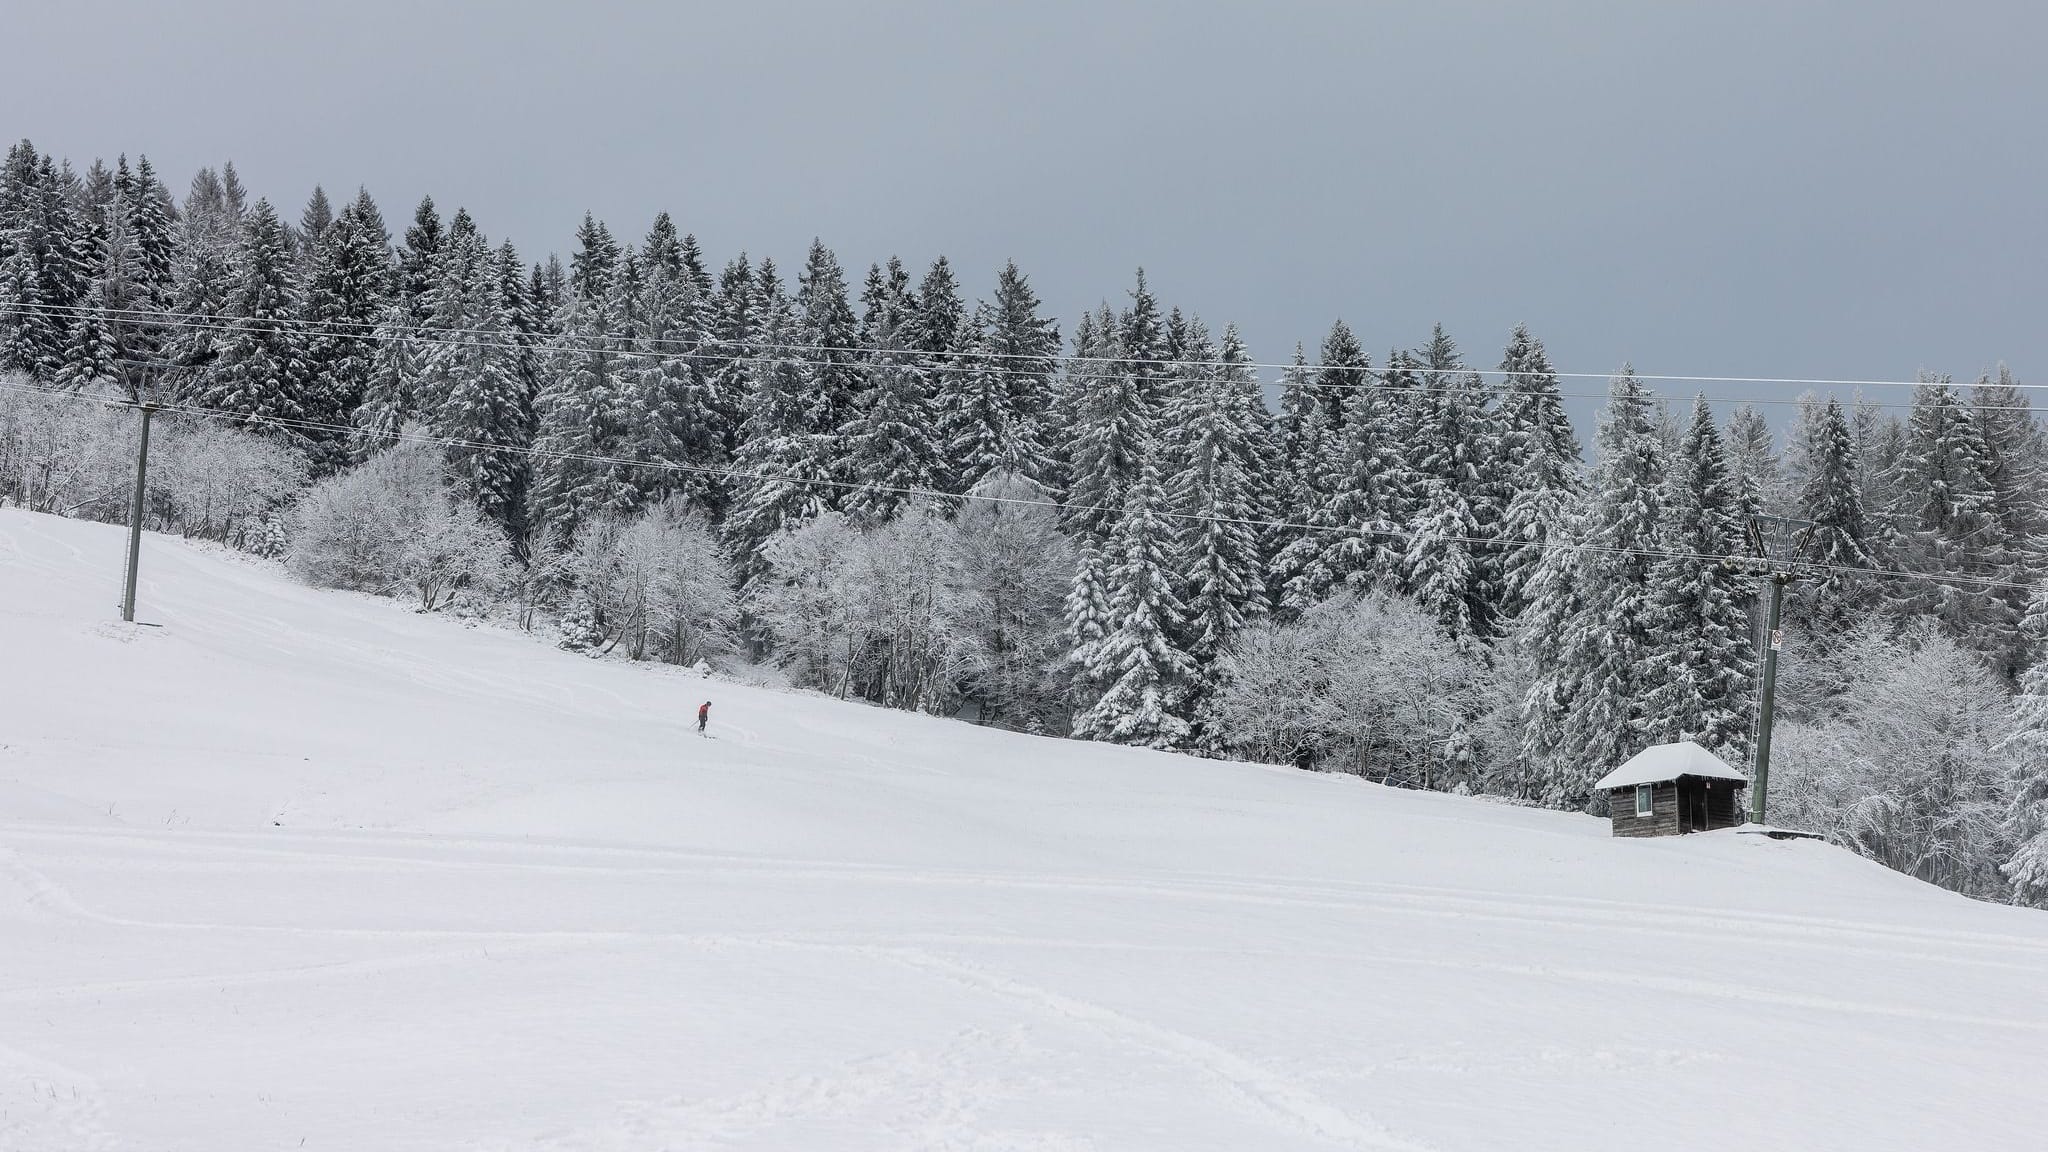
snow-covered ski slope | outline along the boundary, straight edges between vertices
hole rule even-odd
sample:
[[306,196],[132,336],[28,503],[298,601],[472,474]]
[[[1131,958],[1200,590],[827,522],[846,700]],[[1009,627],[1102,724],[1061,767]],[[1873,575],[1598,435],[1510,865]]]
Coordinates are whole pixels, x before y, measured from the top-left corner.
[[[1717,834],[1666,841],[1612,840],[1603,822],[1295,772],[1062,742],[566,655],[520,635],[291,584],[269,565],[152,536],[144,544],[142,628],[115,622],[121,530],[0,510],[0,1150],[716,1149],[1261,1150],[1322,1149],[2041,1149],[2048,1144],[2048,915],[1969,903],[1823,846]],[[707,697],[716,741],[690,730]]]

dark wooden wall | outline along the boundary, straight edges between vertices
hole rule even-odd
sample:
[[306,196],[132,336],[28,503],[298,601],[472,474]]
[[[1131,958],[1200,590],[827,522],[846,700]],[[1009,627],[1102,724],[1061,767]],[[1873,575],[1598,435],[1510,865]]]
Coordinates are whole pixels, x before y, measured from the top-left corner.
[[[1634,787],[1612,790],[1610,794],[1610,817],[1614,836],[1660,836],[1734,827],[1742,820],[1742,790],[1733,786],[1733,782],[1717,780],[1710,782],[1694,777],[1687,777],[1653,786],[1653,816],[1639,818],[1635,813],[1635,791]],[[1685,808],[1682,792],[1703,795],[1708,819],[1705,827],[1696,827]]]
[[1678,791],[1675,783],[1669,782],[1653,786],[1653,816],[1639,818],[1635,813],[1635,791],[1633,787],[1613,790],[1610,794],[1611,819],[1614,836],[1645,836],[1676,835],[1680,833]]

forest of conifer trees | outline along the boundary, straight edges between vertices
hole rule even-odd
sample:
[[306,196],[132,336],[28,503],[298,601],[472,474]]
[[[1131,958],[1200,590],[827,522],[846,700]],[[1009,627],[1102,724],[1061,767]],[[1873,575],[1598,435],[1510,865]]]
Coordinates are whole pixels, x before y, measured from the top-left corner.
[[1624,366],[1584,452],[1542,341],[1517,327],[1496,359],[1464,351],[1443,328],[1380,355],[1341,321],[1269,380],[1238,333],[1157,299],[1141,271],[1108,302],[1062,326],[1013,262],[985,280],[940,258],[921,271],[893,258],[850,273],[821,241],[792,268],[742,252],[716,264],[664,213],[635,242],[586,215],[568,259],[529,260],[469,216],[423,200],[395,230],[366,190],[336,205],[318,188],[294,221],[244,188],[232,165],[201,170],[178,198],[146,159],[78,169],[21,141],[6,153],[0,197],[0,497],[36,510],[123,520],[129,423],[95,398],[143,398],[166,406],[149,524],[282,558],[311,583],[412,596],[423,609],[504,615],[590,654],[696,663],[878,703],[1056,735],[1279,762],[1565,809],[1603,810],[1590,784],[1644,745],[1688,737],[1744,765],[1756,725],[1759,569],[1745,561],[1744,528],[1759,513],[1811,521],[1807,565],[1789,595],[1771,812],[1911,874],[1984,898],[2048,904],[2048,447],[2024,386],[2001,369],[1965,386],[1924,374],[1908,401],[1810,393],[1776,411],[1655,393]]

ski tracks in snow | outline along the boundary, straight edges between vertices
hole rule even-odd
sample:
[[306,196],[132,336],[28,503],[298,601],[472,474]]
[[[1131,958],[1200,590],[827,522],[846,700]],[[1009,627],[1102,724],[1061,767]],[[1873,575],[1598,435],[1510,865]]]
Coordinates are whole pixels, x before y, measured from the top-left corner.
[[1429,1152],[1428,1146],[1395,1136],[1375,1120],[1349,1114],[1277,1073],[1211,1042],[1142,1019],[1099,1004],[1026,983],[949,957],[917,949],[883,948],[870,953],[1013,1001],[1023,1002],[1060,1019],[1079,1024],[1189,1068],[1219,1082],[1271,1120],[1334,1145],[1366,1152]]

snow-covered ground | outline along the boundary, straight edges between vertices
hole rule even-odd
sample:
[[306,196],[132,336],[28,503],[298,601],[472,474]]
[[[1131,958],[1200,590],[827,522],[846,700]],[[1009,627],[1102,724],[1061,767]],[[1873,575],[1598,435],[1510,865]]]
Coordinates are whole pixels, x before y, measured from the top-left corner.
[[[1101,1149],[2040,1149],[2048,1139],[2048,915],[1971,903],[1818,844],[1716,834],[1666,841],[1614,840],[1601,821],[1300,773],[1042,739],[563,654],[520,635],[289,584],[270,565],[153,536],[144,549],[141,628],[116,622],[121,530],[0,510],[0,1150],[118,1149]],[[695,705],[710,698],[715,740],[691,732]]]

